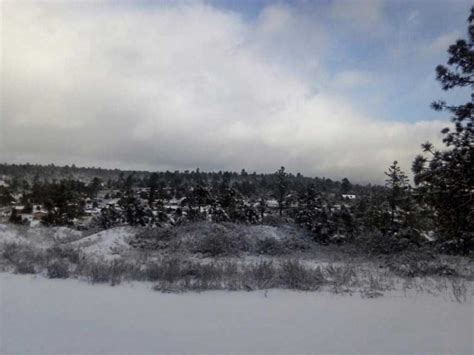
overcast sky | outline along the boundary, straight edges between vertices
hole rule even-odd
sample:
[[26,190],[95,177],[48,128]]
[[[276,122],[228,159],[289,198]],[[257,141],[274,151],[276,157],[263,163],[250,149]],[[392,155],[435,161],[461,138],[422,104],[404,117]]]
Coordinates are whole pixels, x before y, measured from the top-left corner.
[[1,74],[0,162],[52,163],[154,170],[192,169],[273,172],[283,165],[291,172],[362,182],[382,182],[383,172],[393,160],[398,160],[407,173],[422,141],[439,142],[439,130],[449,122],[449,116],[429,110],[429,102],[442,97],[454,102],[464,99],[463,93],[444,93],[435,79],[435,65],[447,62],[447,47],[459,37],[465,37],[470,0],[388,1],[233,1],[73,1],[1,1]]

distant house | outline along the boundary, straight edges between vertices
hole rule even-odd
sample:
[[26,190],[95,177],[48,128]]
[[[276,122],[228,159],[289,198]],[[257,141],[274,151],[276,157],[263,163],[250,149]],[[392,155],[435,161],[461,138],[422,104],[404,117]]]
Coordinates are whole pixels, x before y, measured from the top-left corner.
[[266,201],[266,206],[270,208],[277,208],[279,205],[278,201],[275,199],[270,199]]
[[33,212],[32,215],[33,220],[40,220],[45,216],[49,213],[48,212],[44,210],[37,210]]
[[342,197],[343,199],[352,200],[356,199],[356,195],[352,194],[342,194]]
[[3,175],[0,175],[0,186],[7,187],[9,186],[7,182],[7,176]]

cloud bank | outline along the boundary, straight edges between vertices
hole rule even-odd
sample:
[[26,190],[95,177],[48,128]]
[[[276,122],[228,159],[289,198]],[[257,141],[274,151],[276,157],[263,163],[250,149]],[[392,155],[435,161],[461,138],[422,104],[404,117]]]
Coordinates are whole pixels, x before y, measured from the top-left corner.
[[[307,14],[289,6],[271,5],[263,9],[255,20],[249,21],[238,13],[202,3],[173,3],[148,7],[126,4],[78,2],[74,3],[3,2],[2,27],[0,161],[69,164],[155,170],[169,169],[238,170],[272,172],[282,165],[293,172],[337,178],[346,176],[355,181],[380,182],[388,165],[396,158],[407,172],[420,144],[427,140],[439,141],[439,130],[447,123],[429,119],[412,122],[382,119],[368,108],[364,111],[351,94],[368,87],[380,92],[385,89],[373,73],[349,68],[333,75],[327,66],[333,40],[330,31]],[[364,26],[376,26],[380,21],[379,7],[370,7],[370,21],[361,21],[359,12],[342,12],[337,6],[329,13],[343,21],[352,15]],[[435,50],[440,43],[434,43],[430,49]]]

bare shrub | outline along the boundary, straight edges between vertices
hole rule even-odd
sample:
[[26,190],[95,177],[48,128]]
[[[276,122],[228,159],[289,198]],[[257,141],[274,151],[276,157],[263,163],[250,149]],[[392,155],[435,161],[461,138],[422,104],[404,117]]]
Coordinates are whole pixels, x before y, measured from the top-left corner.
[[272,261],[261,261],[256,264],[250,265],[246,271],[245,279],[254,284],[256,288],[260,289],[264,289],[274,287],[276,283],[276,278],[277,272]]
[[80,252],[77,250],[71,247],[65,246],[60,246],[56,245],[56,246],[51,247],[46,250],[47,257],[50,259],[65,259],[74,264],[78,264],[80,260]]
[[32,274],[39,270],[43,268],[46,262],[46,257],[41,250],[37,250],[32,247],[28,245],[24,245],[15,243],[7,243],[3,245],[2,257],[9,265],[13,266],[14,272],[22,274]]
[[110,269],[109,265],[95,262],[97,263],[91,263],[86,269],[86,274],[89,280],[89,282],[94,283],[108,283],[110,280]]
[[234,254],[235,251],[233,247],[231,238],[228,235],[224,234],[211,233],[211,234],[204,236],[198,243],[195,252],[201,253],[213,257],[218,256],[222,256]]
[[296,260],[286,260],[280,265],[279,274],[279,280],[282,286],[287,288],[301,290],[314,290],[319,288],[325,281],[320,268],[313,270],[304,266],[300,261]]
[[311,244],[308,241],[294,237],[290,238],[283,241],[283,245],[286,251],[302,251],[307,250],[311,248]]
[[141,274],[138,269],[138,266],[132,263],[127,263],[121,260],[115,259],[110,261],[83,261],[78,268],[77,272],[81,275],[86,277],[90,283],[109,283],[113,286],[121,283],[124,278],[139,280]]
[[132,247],[147,250],[156,250],[165,249],[169,247],[172,240],[176,239],[176,231],[170,228],[154,227],[156,228],[147,228],[140,230],[137,234],[134,239],[129,242]]
[[327,280],[331,282],[334,288],[334,292],[340,292],[347,289],[355,283],[356,279],[356,273],[351,265],[344,264],[336,266],[332,264],[330,264],[325,268],[325,272],[327,276]]
[[15,273],[22,274],[35,274],[36,272],[34,264],[30,261],[26,260],[20,260],[16,262],[15,267]]
[[393,279],[386,277],[382,275],[374,275],[369,271],[367,282],[362,289],[361,292],[362,297],[369,298],[374,298],[383,296],[383,292],[394,288]]
[[52,279],[59,278],[63,279],[68,278],[70,274],[69,271],[69,265],[66,261],[62,260],[58,260],[51,262],[47,267],[47,276]]
[[356,241],[360,248],[366,252],[371,255],[387,255],[400,252],[408,249],[414,246],[411,240],[407,237],[393,234],[388,234],[384,235],[378,231],[370,231],[365,234],[358,237]]
[[158,281],[160,280],[172,283],[177,280],[183,275],[179,259],[175,258],[170,258],[164,260],[147,265],[145,272],[147,280],[152,281]]
[[285,225],[289,222],[284,218],[279,216],[279,215],[274,214],[270,214],[265,216],[264,217],[262,220],[262,224],[272,226],[276,226],[276,227],[284,225]]
[[460,303],[465,302],[467,301],[467,297],[468,289],[464,280],[454,279],[452,279],[451,282],[452,293],[456,301]]
[[258,240],[257,241],[255,249],[257,254],[271,255],[273,256],[280,255],[284,254],[286,250],[285,247],[282,242],[279,241],[274,238],[268,237],[266,237],[266,238]]
[[442,261],[431,256],[417,253],[406,253],[396,258],[392,258],[387,264],[390,270],[399,276],[406,277],[443,276],[458,276],[457,272],[453,267]]
[[2,256],[5,260],[12,261],[16,258],[21,249],[20,247],[21,246],[16,243],[4,243],[3,245]]
[[225,289],[224,283],[226,279],[226,271],[234,271],[229,265],[225,266],[222,264],[215,262],[207,264],[197,264],[197,272],[193,288],[201,290],[212,289]]

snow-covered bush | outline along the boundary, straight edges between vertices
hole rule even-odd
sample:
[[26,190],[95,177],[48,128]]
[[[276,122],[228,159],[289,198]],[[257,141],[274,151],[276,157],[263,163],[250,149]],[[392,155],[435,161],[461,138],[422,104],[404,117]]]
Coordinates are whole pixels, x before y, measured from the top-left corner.
[[266,238],[258,240],[257,239],[256,248],[256,253],[258,254],[271,255],[273,256],[280,255],[284,254],[286,250],[284,244],[280,241],[270,237],[266,237]]
[[263,289],[275,287],[276,283],[277,270],[274,265],[273,261],[261,261],[257,263],[247,267],[245,279],[247,283],[251,283],[255,286],[252,288]]
[[68,278],[70,274],[69,269],[69,265],[66,261],[62,260],[58,260],[51,262],[47,267],[47,276],[50,278]]
[[279,271],[279,281],[281,282],[281,286],[292,289],[305,290],[314,290],[320,288],[324,284],[325,280],[320,268],[313,269],[306,267],[298,260],[286,260],[281,265]]

